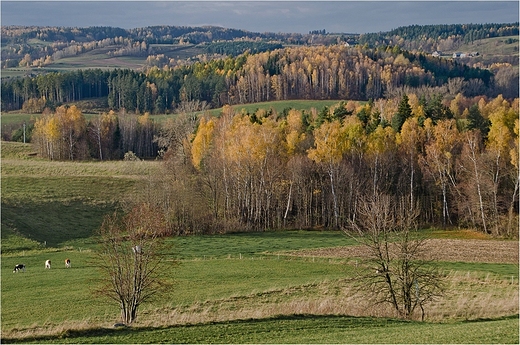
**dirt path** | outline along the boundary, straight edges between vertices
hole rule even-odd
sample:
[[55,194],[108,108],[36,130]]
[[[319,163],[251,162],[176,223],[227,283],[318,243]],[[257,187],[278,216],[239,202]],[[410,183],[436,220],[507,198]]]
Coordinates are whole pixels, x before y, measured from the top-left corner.
[[[426,242],[422,259],[455,262],[473,262],[502,263],[519,264],[519,241],[475,240],[431,239]],[[289,255],[300,256],[325,257],[343,258],[354,257],[366,257],[368,253],[366,248],[362,246],[351,246],[347,247],[340,247],[290,252]]]

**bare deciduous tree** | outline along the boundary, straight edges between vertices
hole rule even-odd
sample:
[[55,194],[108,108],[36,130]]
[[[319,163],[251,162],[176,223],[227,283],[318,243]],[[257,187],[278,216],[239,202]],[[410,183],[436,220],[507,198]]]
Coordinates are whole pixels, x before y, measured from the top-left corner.
[[164,278],[165,269],[173,265],[164,265],[167,244],[161,236],[165,231],[165,221],[149,204],[143,203],[134,207],[125,216],[121,217],[116,213],[106,216],[100,229],[100,250],[97,254],[95,261],[102,272],[102,283],[96,291],[99,295],[110,298],[119,304],[121,311],[121,316],[123,324],[131,324],[136,318],[139,306],[162,292],[167,285]]
[[443,294],[442,277],[433,264],[422,257],[426,241],[417,235],[415,221],[419,214],[419,208],[395,202],[387,195],[376,194],[374,197],[360,200],[357,220],[351,222],[351,229],[345,230],[347,234],[353,237],[368,250],[368,256],[366,260],[359,268],[356,280],[359,291],[367,291],[375,304],[390,304],[400,317],[407,319],[412,318],[417,306],[422,310],[421,319],[424,320],[424,306]]

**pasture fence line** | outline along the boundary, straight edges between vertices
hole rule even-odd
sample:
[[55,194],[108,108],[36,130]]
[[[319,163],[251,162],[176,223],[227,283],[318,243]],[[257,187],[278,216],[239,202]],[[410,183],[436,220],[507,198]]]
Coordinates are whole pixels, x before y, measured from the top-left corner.
[[345,258],[339,258],[308,256],[302,256],[289,254],[271,253],[248,253],[250,254],[238,253],[233,254],[229,253],[223,256],[214,255],[189,256],[182,258],[178,258],[175,260],[184,261],[201,261],[224,260],[248,260],[252,261],[263,260],[267,261],[272,260],[278,261],[282,260],[287,261],[298,261],[315,263],[342,264],[349,262],[349,260]]

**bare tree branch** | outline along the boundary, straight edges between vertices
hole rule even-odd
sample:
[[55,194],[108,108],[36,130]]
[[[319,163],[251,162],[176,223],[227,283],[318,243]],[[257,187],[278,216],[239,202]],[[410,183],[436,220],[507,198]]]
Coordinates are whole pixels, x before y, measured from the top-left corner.
[[350,228],[344,231],[369,250],[369,257],[358,268],[356,283],[358,291],[367,293],[374,304],[391,304],[398,316],[407,319],[412,318],[417,306],[423,311],[420,319],[424,319],[424,306],[443,294],[443,286],[441,276],[432,263],[419,260],[420,254],[424,249],[425,239],[418,236],[416,229],[416,220],[419,215],[419,207],[407,205],[405,201],[398,203],[394,202],[389,195],[377,194],[370,198],[360,199],[357,221],[351,221]]
[[150,300],[162,292],[167,286],[163,276],[167,267],[173,267],[172,265],[164,266],[164,257],[169,243],[159,236],[165,232],[164,227],[166,223],[163,219],[149,204],[144,203],[133,207],[129,213],[122,217],[116,213],[106,216],[100,230],[100,250],[97,254],[95,261],[102,273],[102,281],[96,293],[117,302],[120,306],[122,322],[130,325],[136,318],[138,309],[141,304]]

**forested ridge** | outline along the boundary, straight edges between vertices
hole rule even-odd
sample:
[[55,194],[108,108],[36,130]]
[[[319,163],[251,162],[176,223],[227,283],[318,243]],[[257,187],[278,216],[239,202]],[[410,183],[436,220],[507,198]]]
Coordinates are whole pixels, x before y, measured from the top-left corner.
[[73,27],[44,27],[2,26],[2,44],[24,43],[29,39],[36,38],[48,41],[55,41],[68,42],[72,41],[81,42],[116,38],[121,37],[136,40],[141,40],[149,44],[173,43],[177,41],[181,38],[188,39],[192,38],[195,43],[208,42],[219,40],[232,40],[238,38],[242,38],[285,39],[292,36],[301,37],[299,34],[269,33],[250,32],[245,30],[241,30],[214,26],[195,27],[185,26],[153,26],[129,29],[124,29],[116,27],[100,26],[96,26],[83,28]]
[[360,34],[359,43],[363,45],[366,44],[373,47],[381,45],[392,45],[397,44],[402,48],[408,50],[419,50],[432,52],[436,50],[450,50],[458,47],[462,43],[467,43],[482,39],[494,37],[515,36],[519,36],[519,23],[499,24],[495,23],[481,24],[454,24],[432,25],[413,25],[400,27],[387,32]]
[[[115,110],[124,109],[129,112],[142,113],[162,113],[173,110],[180,101],[205,101],[213,107],[220,107],[225,104],[240,104],[276,100],[301,99],[344,99],[363,100],[376,99],[390,95],[399,88],[441,87],[451,84],[468,97],[480,95],[513,97],[518,88],[514,74],[507,74],[498,79],[488,70],[470,67],[454,60],[441,59],[419,53],[411,53],[396,47],[373,49],[335,45],[327,46],[286,48],[254,54],[245,53],[238,56],[183,65],[172,68],[152,68],[145,72],[122,69],[107,71],[97,69],[68,72],[56,72],[5,81],[2,86],[2,110],[14,110],[23,108],[27,111],[41,112],[45,106],[52,108],[64,103],[78,101],[94,97],[107,97],[107,108]],[[43,105],[36,109],[30,109],[29,102]]]
[[[309,34],[287,33],[262,33],[211,26],[199,27],[173,26],[154,26],[130,29],[125,29],[114,27],[90,27],[86,28],[2,26],[1,38],[2,42],[2,67],[38,67],[47,66],[66,57],[77,56],[91,51],[100,50],[112,56],[154,56],[158,45],[189,44],[205,49],[206,53],[217,52],[228,54],[244,53],[249,48],[252,52],[264,50],[260,47],[271,44],[292,45],[329,45],[343,43],[354,45],[358,44],[374,48],[385,46],[397,46],[405,50],[430,54],[437,50],[454,52],[463,44],[487,38],[497,37],[518,36],[518,23],[499,24],[414,25],[398,28],[388,32],[358,34],[352,33],[329,33],[325,30],[312,30]],[[512,56],[509,62],[518,65],[518,59]],[[226,50],[221,49],[224,44]]]
[[[131,29],[104,27],[76,28],[48,27],[2,27],[2,67],[19,66],[28,70],[26,78],[2,78],[2,109],[6,111],[19,109],[30,99],[44,99],[47,107],[94,97],[108,97],[106,106],[116,110],[123,107],[128,111],[159,113],[174,109],[177,102],[197,99],[218,107],[223,105],[273,100],[318,98],[367,100],[382,97],[400,87],[442,86],[450,79],[463,78],[465,83],[465,95],[485,94],[492,97],[501,94],[508,98],[518,95],[518,61],[508,61],[515,57],[504,56],[489,66],[479,60],[469,61],[433,58],[430,52],[449,46],[453,48],[470,39],[518,34],[518,23],[508,24],[410,26],[379,34],[332,34],[320,29],[308,34],[258,33],[215,27],[189,27],[159,26]],[[83,55],[97,50],[109,57],[126,56],[140,56],[147,67],[140,71],[99,71],[38,69],[67,57]],[[201,54],[183,60],[170,57],[178,49],[184,49],[187,42]],[[346,42],[357,43],[358,38],[362,45],[349,46]]]

